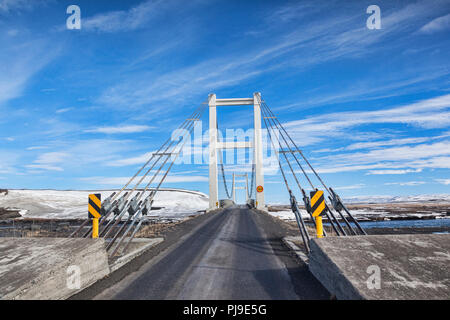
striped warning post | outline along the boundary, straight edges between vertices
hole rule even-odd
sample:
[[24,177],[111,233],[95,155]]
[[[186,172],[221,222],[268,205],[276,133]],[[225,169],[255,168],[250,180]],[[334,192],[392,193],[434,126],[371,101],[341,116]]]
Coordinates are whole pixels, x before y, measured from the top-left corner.
[[96,218],[98,218],[97,219],[101,217],[101,194],[89,194],[88,207],[89,217]]
[[313,191],[310,193],[311,201],[311,210],[313,217],[315,217],[319,216],[324,212],[325,208],[324,193],[320,190],[316,190],[318,191]]

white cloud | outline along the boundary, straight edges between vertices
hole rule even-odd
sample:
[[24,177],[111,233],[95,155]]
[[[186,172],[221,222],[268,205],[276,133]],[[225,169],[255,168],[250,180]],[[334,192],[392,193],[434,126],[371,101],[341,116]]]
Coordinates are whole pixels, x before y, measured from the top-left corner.
[[62,108],[55,111],[57,114],[64,113],[69,111],[73,109],[74,108],[70,108],[70,107],[68,108]]
[[371,170],[365,175],[398,175],[410,173],[415,173],[422,172],[422,169],[415,169],[417,170],[411,169],[400,169],[398,170]]
[[[97,139],[90,140],[77,140],[73,141],[67,140],[58,143],[54,142],[52,147],[55,151],[46,152],[38,155],[36,159],[32,163],[24,166],[29,169],[33,168],[35,169],[54,170],[72,168],[86,167],[95,164],[95,166],[101,166],[119,157],[117,156],[133,149],[133,141],[129,140]],[[50,147],[31,147],[31,150],[37,150]],[[93,156],[92,150],[93,150],[102,157]]]
[[121,166],[125,166],[139,164],[144,164],[151,157],[152,153],[153,152],[149,152],[136,157],[134,157],[128,158],[110,161],[106,163],[106,165],[111,166],[117,166],[117,167]]
[[17,10],[29,10],[36,5],[40,3],[39,2],[43,3],[46,1],[25,0],[1,0],[0,3],[0,12],[9,12]]
[[392,185],[409,186],[416,186],[421,185],[426,183],[422,181],[410,181],[408,182],[399,182],[385,183],[385,185]]
[[419,31],[419,32],[424,33],[433,33],[450,29],[450,14],[446,14],[448,15],[442,16],[433,20],[422,27]]
[[34,150],[45,149],[49,148],[46,146],[34,146],[26,148],[26,150]]
[[12,99],[20,96],[25,88],[29,80],[59,54],[60,50],[58,45],[52,45],[50,50],[50,43],[45,40],[41,40],[23,41],[2,39],[0,35],[0,42],[2,42],[2,50],[0,50],[0,104]]
[[[99,185],[116,185],[123,186],[129,181],[130,177],[90,177],[88,178],[81,178],[81,180],[91,183]],[[205,176],[195,175],[169,175],[165,178],[164,183],[171,183],[194,182],[205,182],[209,181],[209,178]],[[147,176],[139,187],[144,187],[150,181],[151,177]],[[154,187],[154,184],[158,184],[160,180],[163,176],[162,175],[158,175],[151,186]],[[139,176],[132,182],[137,183],[143,176]]]
[[31,169],[40,169],[52,171],[63,171],[63,168],[56,165],[59,164],[64,163],[66,160],[70,155],[71,154],[60,152],[47,152],[49,153],[44,153],[38,156],[38,157],[34,162],[33,160],[33,164],[25,165],[26,168]]
[[[319,173],[326,173],[349,172],[365,170],[372,170],[367,174],[401,174],[411,172],[419,172],[425,168],[446,168],[450,169],[450,140],[431,144],[421,144],[414,146],[396,147],[372,150],[367,152],[363,152],[340,154],[336,154],[316,159],[313,164]],[[332,161],[333,165],[327,165]]]
[[19,34],[19,30],[15,29],[11,29],[7,31],[7,35],[11,37],[14,37]]
[[437,181],[439,183],[446,185],[450,185],[450,179],[435,179],[435,181]]
[[3,174],[10,174],[17,173],[14,167],[14,163],[15,164],[19,158],[19,157],[18,153],[9,151],[4,151],[0,149],[0,160],[1,158],[0,165],[0,173]]
[[445,156],[443,157],[433,157],[426,159],[419,159],[411,161],[393,161],[395,162],[382,161],[374,163],[364,164],[352,164],[351,162],[345,163],[338,163],[331,165],[315,165],[317,172],[322,173],[328,173],[349,172],[365,170],[376,169],[395,169],[414,168],[416,171],[418,167],[422,169],[427,168],[433,168],[450,169],[450,156]]
[[310,145],[334,137],[343,136],[355,138],[355,133],[351,132],[347,133],[346,130],[354,127],[371,124],[391,123],[406,124],[424,128],[445,128],[450,126],[450,94],[424,100],[411,104],[373,111],[363,111],[341,112],[331,113],[288,122],[284,124],[286,128],[296,139],[300,145]]
[[126,126],[115,126],[101,127],[93,129],[85,130],[85,132],[98,133],[112,134],[129,133],[136,133],[150,130],[152,127],[145,125],[128,125]]
[[359,152],[357,153],[332,155],[331,157],[335,162],[339,163],[340,161],[348,163],[359,164],[369,163],[381,161],[393,161],[416,160],[439,156],[450,155],[450,140],[429,144],[421,144],[414,146],[397,147],[373,150],[366,152]]
[[157,15],[161,13],[164,4],[171,1],[158,1],[154,0],[152,1],[146,1],[128,10],[116,11],[98,14],[92,17],[89,17],[82,20],[82,29],[85,30],[103,32],[107,32],[128,31],[137,29],[142,27]]
[[[30,164],[32,165],[27,165],[24,167],[31,169],[41,169],[51,171],[63,171],[63,168],[57,166],[42,164]],[[38,170],[37,172],[39,172]]]
[[64,162],[65,160],[69,155],[68,153],[60,152],[49,152],[47,153],[42,154],[34,161],[37,163],[43,163],[47,164],[52,163],[57,163]]
[[[385,29],[375,33],[367,30],[364,23],[360,24],[360,18],[338,10],[332,19],[318,19],[314,11],[319,11],[315,2],[300,5],[292,4],[281,7],[268,17],[265,11],[261,20],[269,20],[266,24],[273,24],[273,20],[290,21],[294,12],[298,19],[299,12],[305,15],[305,8],[313,19],[304,19],[293,28],[286,28],[285,24],[279,21],[278,28],[271,29],[270,38],[262,42],[250,46],[254,50],[237,52],[233,50],[225,55],[205,60],[190,66],[169,70],[165,69],[162,73],[155,71],[147,71],[133,72],[127,75],[127,80],[118,83],[105,90],[97,102],[120,108],[139,107],[151,104],[155,106],[149,112],[158,113],[190,98],[209,91],[215,91],[224,87],[240,84],[245,80],[282,68],[289,68],[289,72],[302,72],[305,68],[343,57],[359,56],[368,52],[373,53],[376,49],[386,48],[386,45],[376,47],[372,46],[392,33],[402,30],[404,26],[414,22],[416,18],[425,16],[431,12],[437,11],[438,6],[432,1],[426,3],[422,2],[387,13],[383,18]],[[121,11],[117,16],[128,15],[129,11]],[[112,14],[111,20],[116,22],[116,14]],[[372,78],[369,86],[374,88]],[[311,139],[311,143],[320,141]],[[442,65],[439,70],[442,76]],[[361,24],[360,28],[354,27]],[[408,76],[405,81],[410,81]]]
[[363,188],[366,185],[361,183],[361,184],[350,185],[348,186],[335,187],[332,189],[339,190],[350,190]]
[[342,149],[343,150],[353,150],[373,148],[381,147],[386,146],[390,146],[410,144],[414,144],[426,142],[430,140],[437,139],[450,136],[450,135],[446,134],[447,135],[443,135],[436,137],[428,137],[410,138],[394,139],[381,141],[365,142],[361,142],[352,144]]

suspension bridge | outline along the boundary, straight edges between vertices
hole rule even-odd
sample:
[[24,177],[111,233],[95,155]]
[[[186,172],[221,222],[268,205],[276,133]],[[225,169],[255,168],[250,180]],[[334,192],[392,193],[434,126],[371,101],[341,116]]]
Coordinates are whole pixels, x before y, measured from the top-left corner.
[[[449,296],[450,286],[447,270],[449,245],[448,234],[369,236],[332,187],[327,184],[259,93],[254,93],[252,98],[219,99],[212,93],[177,129],[180,134],[176,139],[168,138],[129,179],[121,189],[101,200],[101,194],[90,194],[88,208],[91,216],[75,227],[69,238],[39,239],[10,239],[1,243],[0,251],[7,255],[20,254],[27,256],[37,252],[38,258],[25,260],[9,259],[2,270],[11,270],[0,280],[0,290],[8,291],[6,298],[37,297],[99,299],[328,299],[333,295],[340,299],[405,299],[444,298]],[[209,114],[209,202],[205,213],[178,224],[162,238],[135,239],[142,227],[151,223],[155,199],[181,154],[190,136],[202,120],[205,113]],[[267,190],[264,185],[263,133],[275,156],[275,164],[297,225],[294,230],[267,214]],[[222,141],[218,132],[217,108],[224,106],[253,108],[253,133],[251,141]],[[222,153],[228,149],[245,149],[250,158],[246,171],[226,172]],[[73,267],[74,260],[85,277],[85,289],[73,297],[74,291],[66,286],[65,266]],[[153,249],[142,250],[138,258],[128,251],[134,240],[148,240]],[[236,205],[237,190],[245,190],[245,205]],[[301,249],[290,242],[294,237],[300,243]],[[368,281],[383,278],[382,284]],[[30,273],[41,281],[30,280]],[[219,197],[219,185],[223,190],[223,197]],[[304,262],[299,264],[293,253]],[[41,270],[48,272],[43,276]]]
[[[104,200],[98,210],[102,212],[99,221],[99,236],[108,239],[107,250],[111,256],[123,253],[127,248],[143,224],[145,224],[156,195],[169,174],[187,141],[186,137],[192,133],[197,123],[201,121],[206,109],[209,114],[209,206],[208,211],[220,209],[224,199],[218,199],[218,167],[220,167],[221,179],[228,200],[235,201],[236,183],[235,178],[243,174],[233,173],[232,187],[228,187],[223,160],[223,150],[241,148],[252,149],[251,178],[248,184],[248,174],[244,175],[246,182],[245,189],[248,207],[263,211],[267,210],[265,205],[262,129],[266,130],[272,149],[276,154],[278,165],[290,204],[298,225],[298,228],[307,252],[310,251],[309,243],[312,237],[301,214],[296,195],[303,200],[303,205],[315,226],[314,209],[307,191],[314,192],[319,190],[313,181],[316,180],[328,195],[327,199],[323,199],[323,207],[320,214],[324,216],[331,227],[335,236],[365,235],[366,233],[335,191],[327,185],[310,163],[279,120],[259,94],[255,92],[252,98],[236,98],[218,99],[213,93],[176,129],[183,133],[177,140],[168,138],[157,151],[152,153],[150,157],[119,191],[112,194]],[[217,108],[224,106],[253,106],[254,124],[254,136],[252,142],[245,141],[219,142],[218,133]],[[88,218],[70,237],[91,237],[93,227],[87,227],[92,219]],[[290,185],[288,180],[295,181],[295,186]],[[325,229],[322,235],[327,236]],[[289,173],[293,179],[288,179]],[[305,190],[307,185],[310,190]]]

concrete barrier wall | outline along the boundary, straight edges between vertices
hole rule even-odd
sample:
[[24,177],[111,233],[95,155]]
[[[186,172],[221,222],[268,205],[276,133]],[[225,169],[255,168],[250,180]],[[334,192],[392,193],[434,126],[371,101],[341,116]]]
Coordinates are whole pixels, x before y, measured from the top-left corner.
[[[105,248],[104,239],[87,239],[47,238],[3,238],[0,242],[0,299],[64,299],[87,287],[110,273],[107,254]],[[75,273],[69,269],[70,265],[80,271],[80,289],[70,287],[76,284],[74,280]]]
[[333,294],[339,299],[360,299],[407,300],[450,299],[450,234],[412,234],[410,235],[382,235],[339,237],[328,237],[311,240],[311,253],[309,257],[309,269],[318,280]]

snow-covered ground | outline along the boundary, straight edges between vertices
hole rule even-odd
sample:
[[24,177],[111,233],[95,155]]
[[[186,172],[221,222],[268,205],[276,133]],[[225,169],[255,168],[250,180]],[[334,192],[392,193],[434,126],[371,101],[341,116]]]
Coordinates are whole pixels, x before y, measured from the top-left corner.
[[[409,217],[416,217],[419,219],[423,217],[432,215],[441,216],[443,212],[431,212],[428,210],[422,213],[418,212],[413,213],[410,207],[403,205],[406,204],[444,204],[450,206],[450,194],[432,194],[430,195],[398,196],[389,196],[385,195],[375,196],[357,196],[343,199],[343,202],[348,205],[355,204],[367,204],[367,208],[352,208],[351,211],[352,215],[362,217],[391,217],[398,216],[398,214],[393,214],[387,210],[389,204],[392,204],[400,211],[404,210]],[[284,220],[295,220],[295,217],[292,211],[286,208],[286,210],[275,212],[268,212],[272,215]],[[309,219],[309,216],[305,210],[300,209],[302,217]]]
[[[28,218],[85,218],[87,214],[87,201],[89,193],[102,193],[102,199],[107,198],[114,190],[89,190],[83,191],[67,190],[9,190],[7,195],[0,193],[0,208],[18,209],[23,217]],[[153,207],[163,207],[159,210],[152,210],[149,215],[172,218],[177,217],[181,218],[198,213],[208,208],[208,196],[201,192],[178,189],[162,189],[157,193]],[[394,203],[450,203],[450,195],[446,194],[427,195],[400,197],[378,196],[354,197],[343,201],[348,204],[371,203],[367,208],[359,206],[350,210],[356,216],[393,216],[387,210],[387,204]],[[269,212],[274,216],[287,220],[294,220],[295,217],[291,210],[283,208],[280,212]],[[405,207],[405,213],[419,217],[423,214],[419,211],[412,213],[410,208]],[[305,210],[300,210],[303,217],[310,218]],[[434,213],[425,212],[426,216]]]
[[[372,219],[376,217],[390,218],[399,217],[399,214],[393,214],[387,211],[378,211],[367,209],[350,209],[351,214],[356,217],[364,217]],[[272,212],[268,212],[272,215],[281,219],[286,220],[295,220],[295,214],[290,210],[282,210],[284,211]],[[436,212],[428,212],[423,214],[419,213],[406,213],[402,216],[414,217],[418,219],[425,217],[435,216],[436,217],[442,217],[442,213]],[[305,210],[300,209],[302,217],[309,221],[310,217]],[[337,217],[340,216],[336,213]],[[344,215],[348,218],[346,214]]]
[[[272,215],[281,219],[286,220],[295,220],[295,216],[293,212],[290,210],[282,210],[284,211],[272,212],[268,212]],[[351,210],[352,215],[356,216],[361,215],[368,215],[372,216],[377,215],[383,216],[389,213],[387,212],[378,211],[366,210],[358,210],[352,209],[354,210]],[[300,212],[303,218],[309,220],[310,218],[309,214],[304,210],[300,209]]]
[[[69,191],[57,190],[8,190],[8,194],[0,193],[0,207],[20,210],[20,214],[26,218],[87,218],[87,207],[88,195],[91,193],[101,193],[102,199],[106,199],[114,190]],[[164,207],[160,210],[152,210],[149,215],[152,216],[183,217],[199,213],[196,211],[205,210],[208,206],[208,196],[200,192],[177,189],[162,189],[157,194],[153,206],[156,207]]]
[[385,203],[408,202],[422,202],[426,201],[443,202],[450,202],[450,194],[430,194],[428,195],[399,196],[380,195],[376,196],[360,196],[350,197],[343,199],[344,202],[349,204],[352,203]]

